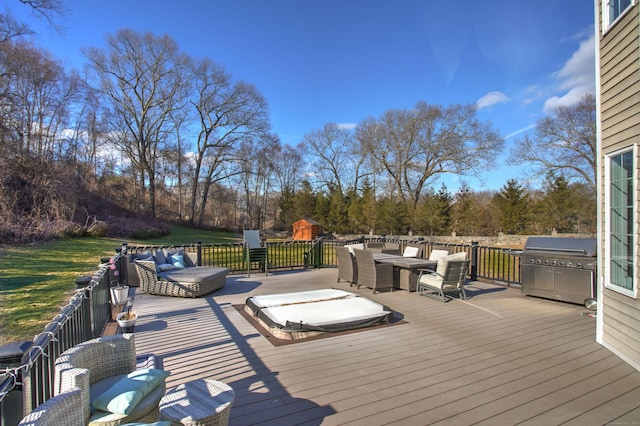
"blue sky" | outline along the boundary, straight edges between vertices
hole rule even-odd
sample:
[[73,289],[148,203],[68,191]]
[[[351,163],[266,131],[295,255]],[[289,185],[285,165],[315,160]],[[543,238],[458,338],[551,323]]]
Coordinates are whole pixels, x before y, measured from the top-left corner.
[[[56,35],[34,19],[28,20],[40,34],[34,41],[71,67],[81,67],[85,61],[80,51],[83,46],[103,46],[104,35],[124,28],[170,35],[183,50],[195,57],[208,57],[223,65],[234,77],[255,84],[269,101],[273,130],[284,143],[295,145],[309,132],[331,122],[351,127],[369,116],[378,117],[387,109],[410,108],[419,100],[442,105],[478,103],[480,119],[491,120],[506,140],[507,147],[497,170],[487,171],[482,180],[463,178],[475,189],[499,189],[509,178],[521,179],[524,171],[504,164],[511,143],[559,105],[571,105],[587,92],[594,93],[593,1],[580,0],[444,0],[181,0],[65,0],[70,13],[60,22],[65,29],[64,35]],[[2,0],[18,16],[26,10],[15,0]],[[459,187],[459,178],[452,177],[445,182],[451,191]]]

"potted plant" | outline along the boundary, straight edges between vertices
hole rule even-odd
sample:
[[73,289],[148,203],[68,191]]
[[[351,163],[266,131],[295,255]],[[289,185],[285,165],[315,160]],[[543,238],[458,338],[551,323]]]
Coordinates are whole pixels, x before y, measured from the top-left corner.
[[128,297],[129,287],[125,285],[121,285],[118,279],[119,272],[116,266],[115,260],[113,257],[109,259],[109,268],[111,271],[113,277],[110,288],[111,300],[113,305],[120,305],[125,303]]
[[116,320],[119,326],[124,332],[128,332],[132,331],[136,321],[137,317],[137,313],[131,309],[134,301],[130,298],[126,298],[125,302],[127,306],[126,310],[120,313],[116,316]]

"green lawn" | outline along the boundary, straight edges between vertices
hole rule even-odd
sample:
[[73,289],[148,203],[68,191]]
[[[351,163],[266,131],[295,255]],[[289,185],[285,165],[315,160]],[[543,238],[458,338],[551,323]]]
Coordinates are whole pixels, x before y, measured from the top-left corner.
[[[52,241],[47,244],[0,248],[0,345],[14,341],[32,340],[34,336],[42,332],[44,327],[59,311],[60,307],[64,306],[76,289],[75,280],[82,275],[93,275],[97,270],[101,258],[114,254],[116,248],[121,246],[124,240],[108,238],[80,238]],[[174,245],[194,243],[199,240],[205,243],[228,243],[240,241],[235,234],[197,230],[181,227],[175,227],[167,238],[138,241],[125,241],[133,245]]]

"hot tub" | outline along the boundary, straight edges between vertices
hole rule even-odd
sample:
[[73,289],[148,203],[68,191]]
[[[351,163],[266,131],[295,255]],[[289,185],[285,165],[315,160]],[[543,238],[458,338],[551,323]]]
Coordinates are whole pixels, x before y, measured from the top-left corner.
[[256,296],[249,297],[246,301],[245,310],[273,335],[278,338],[295,340],[309,337],[322,333],[337,332],[389,323],[393,314],[391,310],[378,303],[356,294],[341,290],[331,289],[318,290],[290,293]]

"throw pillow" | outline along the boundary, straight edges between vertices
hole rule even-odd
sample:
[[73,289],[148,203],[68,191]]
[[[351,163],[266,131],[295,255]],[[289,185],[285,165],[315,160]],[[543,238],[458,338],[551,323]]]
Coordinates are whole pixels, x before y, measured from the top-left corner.
[[170,375],[170,372],[157,369],[140,369],[132,372],[120,379],[107,390],[93,400],[92,404],[94,408],[116,414],[128,415],[133,411],[140,401],[141,401]]
[[154,256],[155,260],[158,265],[168,263],[168,260],[163,251],[159,249],[155,251]]
[[146,251],[143,253],[135,254],[133,258],[134,261],[137,260],[147,261],[154,260],[153,256],[150,252]]
[[184,254],[184,250],[183,248],[177,249],[169,249],[163,248],[163,253],[168,261],[165,262],[169,263],[173,263],[170,260],[170,256],[178,254],[178,255],[182,255]]
[[170,256],[170,261],[175,268],[180,269],[186,268],[185,267],[184,260],[184,256],[181,254],[175,254]]
[[174,264],[168,263],[161,263],[163,264],[158,264],[157,267],[160,272],[176,269],[176,267]]

